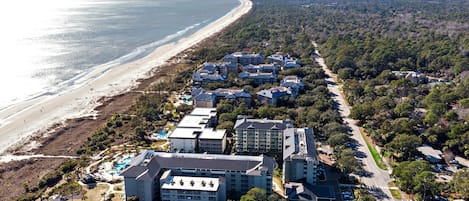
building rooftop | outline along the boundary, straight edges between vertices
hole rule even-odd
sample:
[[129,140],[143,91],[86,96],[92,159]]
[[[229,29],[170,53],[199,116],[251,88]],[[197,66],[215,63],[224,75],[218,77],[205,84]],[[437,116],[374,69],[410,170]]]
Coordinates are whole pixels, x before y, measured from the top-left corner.
[[313,133],[313,129],[309,128],[287,128],[284,132],[284,141],[283,160],[290,158],[293,159],[297,158],[313,160],[318,162],[317,154],[314,137]]
[[288,197],[289,199],[302,200],[307,200],[330,199],[334,200],[336,199],[335,194],[332,187],[330,186],[325,186],[315,185],[305,184],[294,182],[290,182],[285,184],[285,193]]
[[211,117],[203,115],[199,116],[191,115],[185,115],[182,120],[178,123],[177,128],[197,128],[201,129],[206,128],[210,118]]
[[247,119],[245,116],[244,118],[238,119],[235,124],[234,129],[251,129],[249,128],[256,129],[270,129],[283,130],[287,128],[288,127],[292,127],[291,123],[287,121],[279,120],[258,119]]
[[182,139],[195,139],[201,134],[202,130],[201,128],[180,128],[178,127],[172,131],[169,135],[168,138],[171,139],[177,138]]
[[259,97],[260,96],[271,98],[280,96],[284,95],[291,94],[291,90],[286,87],[281,86],[279,87],[275,87],[268,89],[262,90],[256,93]]
[[215,130],[208,128],[207,128],[203,130],[199,137],[199,139],[204,139],[211,140],[209,139],[216,140],[220,140],[224,139],[226,134],[226,130]]
[[268,174],[272,175],[276,164],[275,160],[267,156],[262,155],[258,156],[223,155],[213,154],[201,154],[157,152],[148,150],[144,150],[130,162],[129,167],[123,170],[120,175],[126,177],[133,177],[139,180],[151,180],[160,170],[175,169],[198,169],[221,170],[244,171],[248,174],[253,175],[259,174],[260,172],[264,171]]
[[239,77],[243,79],[251,78],[256,79],[276,79],[277,75],[273,73],[253,73],[245,72],[241,72],[240,74],[239,72]]
[[219,88],[213,91],[213,93],[217,96],[221,96],[229,98],[229,96],[239,97],[250,98],[251,96],[251,94],[247,91],[243,89],[236,89],[228,88],[230,89],[223,88]]
[[442,152],[439,150],[434,149],[430,146],[428,145],[424,145],[417,148],[417,150],[423,154],[428,157],[429,156],[435,158],[433,159],[437,159],[441,160],[442,158],[441,159]]
[[217,111],[216,108],[203,108],[197,107],[195,108],[194,108],[192,112],[189,114],[194,115],[199,115],[197,116],[204,115],[211,117],[213,117],[217,115]]
[[161,189],[172,190],[181,190],[204,191],[217,191],[221,182],[220,183],[220,178],[200,177],[179,176],[175,176],[169,175],[171,171],[167,171],[162,175]]

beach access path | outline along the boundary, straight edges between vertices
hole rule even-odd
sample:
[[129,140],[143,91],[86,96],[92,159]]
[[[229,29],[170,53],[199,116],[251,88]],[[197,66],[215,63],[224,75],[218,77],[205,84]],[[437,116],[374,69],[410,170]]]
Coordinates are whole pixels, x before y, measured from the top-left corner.
[[147,78],[151,76],[154,69],[167,63],[168,60],[187,49],[201,42],[207,38],[219,32],[231,24],[250,11],[253,3],[249,0],[240,0],[241,4],[221,18],[211,23],[190,36],[175,42],[158,47],[155,51],[143,58],[108,70],[96,68],[83,79],[88,80],[94,80],[62,94],[45,95],[40,98],[30,100],[22,104],[13,106],[0,111],[0,154],[4,154],[9,147],[23,145],[30,140],[31,136],[36,133],[41,134],[45,133],[47,129],[56,124],[65,122],[65,120],[80,117],[97,115],[93,109],[100,105],[99,100],[103,97],[108,97],[117,95],[129,91],[138,84],[137,80]]

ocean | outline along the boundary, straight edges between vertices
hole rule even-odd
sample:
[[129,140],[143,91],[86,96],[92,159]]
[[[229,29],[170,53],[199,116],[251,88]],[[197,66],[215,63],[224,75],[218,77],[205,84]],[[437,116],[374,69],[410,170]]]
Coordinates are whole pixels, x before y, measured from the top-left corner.
[[161,45],[179,40],[194,33],[201,28],[221,17],[240,4],[239,0],[44,0],[40,1],[28,0],[16,0],[3,3],[0,9],[0,20],[2,27],[0,34],[0,64],[1,68],[0,79],[0,110],[12,105],[46,95],[60,94],[90,81],[82,78],[96,68],[110,69],[116,66],[136,60],[147,55]]

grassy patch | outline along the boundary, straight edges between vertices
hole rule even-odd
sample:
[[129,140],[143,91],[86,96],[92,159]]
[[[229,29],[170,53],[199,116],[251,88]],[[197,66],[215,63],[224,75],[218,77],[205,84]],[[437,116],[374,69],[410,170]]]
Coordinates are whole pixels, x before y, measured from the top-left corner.
[[395,189],[389,189],[393,198],[396,199],[401,200],[402,198],[400,191],[401,190]]
[[383,170],[387,170],[387,168],[385,164],[384,164],[380,154],[379,153],[373,145],[373,144],[370,139],[370,138],[367,137],[366,134],[365,130],[363,128],[359,128],[361,134],[363,138],[364,138],[368,148],[369,149],[376,164],[379,168]]
[[[389,189],[393,198],[396,199],[401,200],[402,198],[402,197],[401,193],[399,189]],[[393,182],[389,182],[388,185],[390,188],[397,187],[395,183]]]
[[106,192],[110,188],[107,185],[99,184],[94,188],[92,189],[88,189],[85,195],[86,197],[85,201],[86,200],[91,200],[89,201],[98,200],[104,199],[103,198],[102,194]]
[[376,164],[380,169],[387,170],[387,168],[385,164],[384,164],[380,155],[377,150],[376,150],[374,146],[370,145],[367,141],[367,146],[371,153],[374,160]]

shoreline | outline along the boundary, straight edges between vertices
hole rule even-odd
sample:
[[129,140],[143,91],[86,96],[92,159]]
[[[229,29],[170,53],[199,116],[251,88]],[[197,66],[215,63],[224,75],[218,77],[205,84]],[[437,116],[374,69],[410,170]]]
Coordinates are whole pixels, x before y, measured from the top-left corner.
[[97,78],[67,92],[52,96],[46,96],[39,99],[8,108],[0,112],[0,117],[7,117],[1,122],[0,133],[0,155],[6,155],[10,150],[19,148],[31,142],[32,139],[40,135],[46,134],[58,124],[64,124],[67,120],[84,117],[96,117],[97,113],[96,109],[104,104],[102,100],[107,97],[112,97],[130,91],[139,85],[139,80],[151,77],[154,73],[154,71],[167,64],[170,59],[221,31],[225,28],[239,19],[250,11],[253,5],[250,0],[239,0],[241,4],[220,18],[216,20],[189,36],[181,39],[176,42],[166,44],[157,48],[150,54],[142,58],[132,62],[115,67],[103,73],[101,69],[96,69],[85,76],[94,76],[98,75]]

